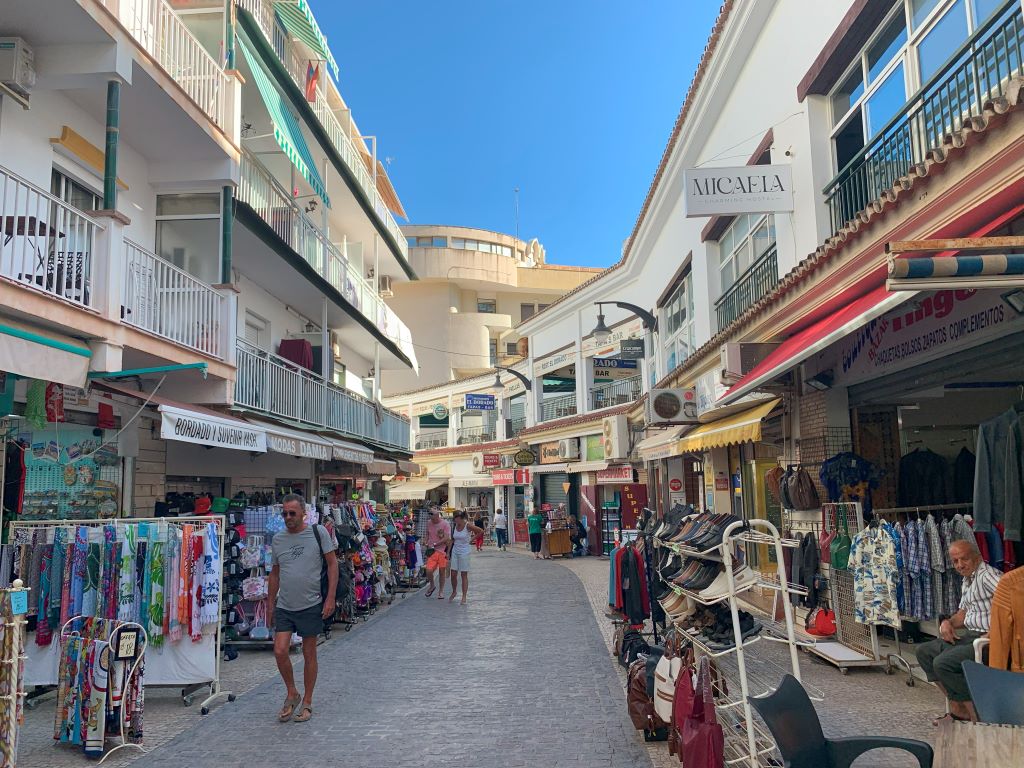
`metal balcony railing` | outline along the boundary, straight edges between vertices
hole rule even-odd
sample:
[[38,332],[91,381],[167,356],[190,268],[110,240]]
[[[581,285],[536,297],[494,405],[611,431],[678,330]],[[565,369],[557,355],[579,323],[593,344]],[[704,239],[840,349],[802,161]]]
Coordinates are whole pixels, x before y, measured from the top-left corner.
[[485,425],[483,426],[465,427],[458,430],[457,435],[457,445],[486,443],[496,439],[496,431],[494,426]]
[[[315,99],[310,106],[345,164],[353,174],[377,215],[393,238],[404,260],[408,261],[408,244],[404,235],[374,184],[374,174],[369,170],[354,142],[329,105],[322,88],[318,87],[315,92]],[[301,91],[306,91],[306,72],[308,60],[297,53],[284,30],[277,24],[270,0],[235,0],[237,5],[251,14],[292,79]]]
[[216,59],[210,55],[165,0],[101,0],[102,4],[113,14],[142,47],[182,88],[213,122],[230,135],[227,123],[228,77]]
[[577,414],[577,405],[575,392],[563,395],[545,400],[541,403],[541,421],[547,421]]
[[777,285],[779,279],[776,246],[773,244],[754,264],[750,266],[724,294],[715,302],[718,329],[723,330],[747,309],[766,295]]
[[879,200],[916,166],[923,164],[929,152],[940,147],[974,118],[982,116],[986,106],[1002,97],[1010,78],[1024,75],[1024,17],[1019,0],[1011,0],[975,33],[904,107],[838,174],[823,191],[831,211],[832,229],[836,232],[874,201]]
[[417,436],[415,443],[415,450],[425,450],[448,447],[448,435],[446,431],[439,433],[424,434]]
[[124,240],[125,263],[122,296],[122,319],[126,323],[192,349],[223,359],[224,355],[221,327],[224,299],[216,290],[176,266],[129,240]]
[[237,343],[235,403],[276,416],[294,420],[315,428],[326,428],[341,434],[404,450],[408,449],[410,438],[410,422],[405,418],[369,400],[325,380],[317,374],[298,367],[295,363],[257,348],[239,339]]
[[104,228],[84,213],[4,168],[0,166],[0,276],[81,307],[95,309],[93,285],[97,236]]
[[633,402],[640,398],[642,386],[642,376],[636,376],[619,380],[593,387],[590,391],[590,405],[592,411]]
[[352,266],[344,255],[295,203],[287,191],[251,152],[243,151],[241,158],[240,181],[237,191],[237,199],[251,207],[262,220],[321,276],[342,294],[344,298],[377,326],[415,365],[416,359],[411,332],[379,295],[375,286],[369,282]]

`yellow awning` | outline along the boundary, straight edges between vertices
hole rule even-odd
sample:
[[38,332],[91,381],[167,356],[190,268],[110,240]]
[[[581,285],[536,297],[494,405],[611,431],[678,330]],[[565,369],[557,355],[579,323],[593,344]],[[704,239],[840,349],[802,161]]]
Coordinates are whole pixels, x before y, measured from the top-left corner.
[[762,420],[780,403],[782,399],[773,399],[746,410],[696,428],[676,444],[675,454],[694,453],[718,447],[760,440]]

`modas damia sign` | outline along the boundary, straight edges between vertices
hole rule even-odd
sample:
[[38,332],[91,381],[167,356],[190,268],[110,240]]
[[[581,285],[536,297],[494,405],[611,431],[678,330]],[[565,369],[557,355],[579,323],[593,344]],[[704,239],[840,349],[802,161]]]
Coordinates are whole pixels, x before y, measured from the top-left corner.
[[688,169],[684,171],[686,217],[696,217],[737,214],[790,212],[794,210],[791,167],[787,165],[749,165],[751,166]]

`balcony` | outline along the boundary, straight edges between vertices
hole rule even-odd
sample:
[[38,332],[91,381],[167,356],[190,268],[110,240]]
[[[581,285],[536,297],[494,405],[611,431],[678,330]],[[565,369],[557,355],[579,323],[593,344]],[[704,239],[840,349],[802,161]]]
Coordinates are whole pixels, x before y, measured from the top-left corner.
[[103,227],[89,216],[0,166],[0,259],[0,276],[9,280],[85,309],[98,310],[94,287],[96,274],[97,238]]
[[598,386],[593,387],[590,391],[590,404],[591,410],[598,410],[634,402],[640,397],[642,386],[642,377],[638,375],[626,379],[622,379]]
[[939,148],[974,119],[982,116],[985,107],[1003,98],[1006,86],[1012,77],[1024,75],[1024,21],[1019,2],[1014,0],[975,33],[950,60],[858,154],[847,164],[823,191],[830,209],[833,234],[838,231],[871,203],[882,198],[890,190],[901,185],[901,180],[924,163],[929,152]]
[[540,406],[542,422],[574,415],[577,413],[576,393],[570,393],[564,395],[544,400]]
[[[322,89],[318,88],[315,93],[315,100],[309,104],[336,151],[357,182],[377,216],[394,241],[394,246],[407,264],[409,259],[408,244],[404,235],[374,184],[375,179],[349,135],[330,106]],[[296,86],[304,93],[306,89],[306,69],[309,60],[297,52],[277,22],[270,0],[235,0],[237,5],[250,13]]]
[[754,264],[750,266],[724,294],[715,303],[718,330],[724,330],[747,309],[768,294],[778,283],[777,247],[773,244]]
[[406,418],[382,408],[379,404],[337,386],[281,357],[258,349],[241,340],[237,340],[237,374],[235,390],[235,403],[274,416],[301,422],[312,429],[325,429],[399,450],[407,450],[410,443],[410,423]]
[[427,450],[447,447],[449,442],[447,430],[443,432],[422,434],[417,436],[415,444],[415,450]]
[[166,0],[101,0],[102,4],[112,13],[139,44],[181,87],[196,105],[228,136],[234,135],[229,120],[230,113],[229,80],[223,69],[185,25]]
[[297,254],[342,295],[345,300],[367,318],[415,364],[416,359],[411,332],[379,295],[375,287],[370,283],[352,266],[341,252],[295,203],[291,195],[250,152],[242,152],[237,200],[246,204]]
[[459,445],[466,445],[477,444],[494,441],[496,438],[496,429],[494,425],[484,425],[482,426],[465,427],[458,430],[456,444]]
[[225,300],[214,288],[198,280],[183,270],[129,240],[124,240],[124,274],[121,315],[124,323],[203,353],[223,359],[225,350],[221,331]]

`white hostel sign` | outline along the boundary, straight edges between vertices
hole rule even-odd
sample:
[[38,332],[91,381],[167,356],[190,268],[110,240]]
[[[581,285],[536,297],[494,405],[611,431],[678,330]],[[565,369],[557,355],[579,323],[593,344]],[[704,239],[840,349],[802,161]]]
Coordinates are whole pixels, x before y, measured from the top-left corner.
[[265,431],[251,426],[243,422],[223,419],[196,412],[168,408],[161,406],[161,438],[208,446],[263,453],[267,451],[267,436]]

